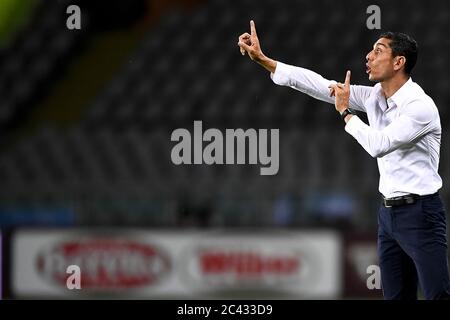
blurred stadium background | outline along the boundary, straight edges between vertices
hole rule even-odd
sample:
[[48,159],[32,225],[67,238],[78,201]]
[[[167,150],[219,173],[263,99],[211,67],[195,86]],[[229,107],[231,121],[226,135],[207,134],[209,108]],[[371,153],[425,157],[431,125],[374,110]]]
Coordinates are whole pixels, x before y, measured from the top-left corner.
[[[440,172],[445,182],[441,194],[448,206],[450,202],[449,134],[446,127],[449,117],[449,52],[450,6],[447,1],[365,1],[321,0],[312,1],[194,0],[74,1],[0,0],[0,227],[2,238],[2,298],[87,298],[91,297],[136,298],[259,297],[332,299],[381,297],[381,291],[366,288],[367,267],[376,263],[376,213],[379,203],[377,163],[346,133],[334,107],[292,90],[273,85],[267,72],[238,53],[237,36],[249,29],[249,19],[255,19],[263,51],[277,60],[313,69],[329,79],[343,80],[344,70],[352,69],[352,82],[370,85],[365,74],[365,56],[381,31],[396,30],[411,34],[420,43],[419,59],[413,77],[437,103],[443,127]],[[194,120],[202,120],[205,128],[280,128],[280,170],[276,176],[259,176],[259,165],[175,166],[170,160],[170,133],[177,128],[192,129]],[[67,264],[81,264],[83,290],[69,291],[65,285]],[[74,3],[81,7],[82,30],[66,29],[67,7]],[[366,8],[372,4],[380,5],[382,30],[368,30]]]

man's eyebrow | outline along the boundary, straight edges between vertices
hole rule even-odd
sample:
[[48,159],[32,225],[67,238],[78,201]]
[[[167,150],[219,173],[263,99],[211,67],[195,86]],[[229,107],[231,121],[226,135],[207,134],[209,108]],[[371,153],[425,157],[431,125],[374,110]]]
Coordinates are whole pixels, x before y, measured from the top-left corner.
[[382,43],[378,43],[374,45],[374,48],[379,45],[381,46],[385,46],[383,47],[388,48],[387,45],[386,45]]

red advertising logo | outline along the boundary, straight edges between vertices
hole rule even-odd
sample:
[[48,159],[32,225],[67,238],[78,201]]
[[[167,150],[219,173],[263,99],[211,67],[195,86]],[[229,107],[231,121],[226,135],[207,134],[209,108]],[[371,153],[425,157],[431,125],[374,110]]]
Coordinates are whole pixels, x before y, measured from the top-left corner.
[[316,267],[316,258],[310,254],[295,248],[277,248],[263,249],[255,247],[249,248],[212,246],[208,248],[199,248],[188,251],[185,267],[187,278],[193,286],[221,288],[247,289],[254,288],[285,288],[291,286],[305,285],[314,280],[320,267]]
[[216,275],[232,273],[239,277],[240,276],[262,276],[265,274],[291,275],[297,273],[298,273],[301,263],[299,257],[294,255],[274,256],[269,256],[250,251],[246,252],[242,252],[206,251],[201,253],[200,259],[201,270],[204,275]]
[[65,271],[69,265],[78,265],[81,270],[81,288],[86,289],[98,290],[109,289],[131,289],[151,285],[158,281],[169,271],[170,265],[168,258],[155,246],[134,241],[92,238],[87,240],[80,240],[64,241],[48,249],[41,251],[37,258],[36,265],[38,272],[46,279],[65,287],[68,275]]

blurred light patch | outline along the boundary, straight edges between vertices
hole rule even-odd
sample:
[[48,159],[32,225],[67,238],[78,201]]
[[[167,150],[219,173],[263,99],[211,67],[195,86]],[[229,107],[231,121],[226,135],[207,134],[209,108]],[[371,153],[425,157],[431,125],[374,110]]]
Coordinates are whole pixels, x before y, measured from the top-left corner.
[[356,209],[356,202],[354,197],[351,193],[343,192],[317,192],[319,193],[312,194],[306,204],[307,210],[313,214],[319,217],[328,218],[332,219],[335,218],[349,218],[355,213]]
[[75,213],[73,209],[68,207],[16,207],[4,206],[0,208],[0,227],[4,228],[8,227],[23,226],[72,226],[75,222]]
[[31,14],[36,7],[40,0],[0,0],[0,47],[5,45],[14,38],[17,32],[26,22],[31,16]]

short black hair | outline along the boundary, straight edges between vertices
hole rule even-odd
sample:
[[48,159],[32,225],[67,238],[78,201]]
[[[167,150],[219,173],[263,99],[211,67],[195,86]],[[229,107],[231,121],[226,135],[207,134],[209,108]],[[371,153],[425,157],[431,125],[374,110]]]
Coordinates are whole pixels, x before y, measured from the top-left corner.
[[392,50],[393,57],[400,56],[404,56],[406,60],[405,65],[405,74],[410,75],[412,70],[416,63],[418,55],[418,45],[416,41],[411,37],[403,33],[397,32],[393,32],[389,31],[384,33],[379,36],[379,38],[385,38],[391,40],[390,46]]

